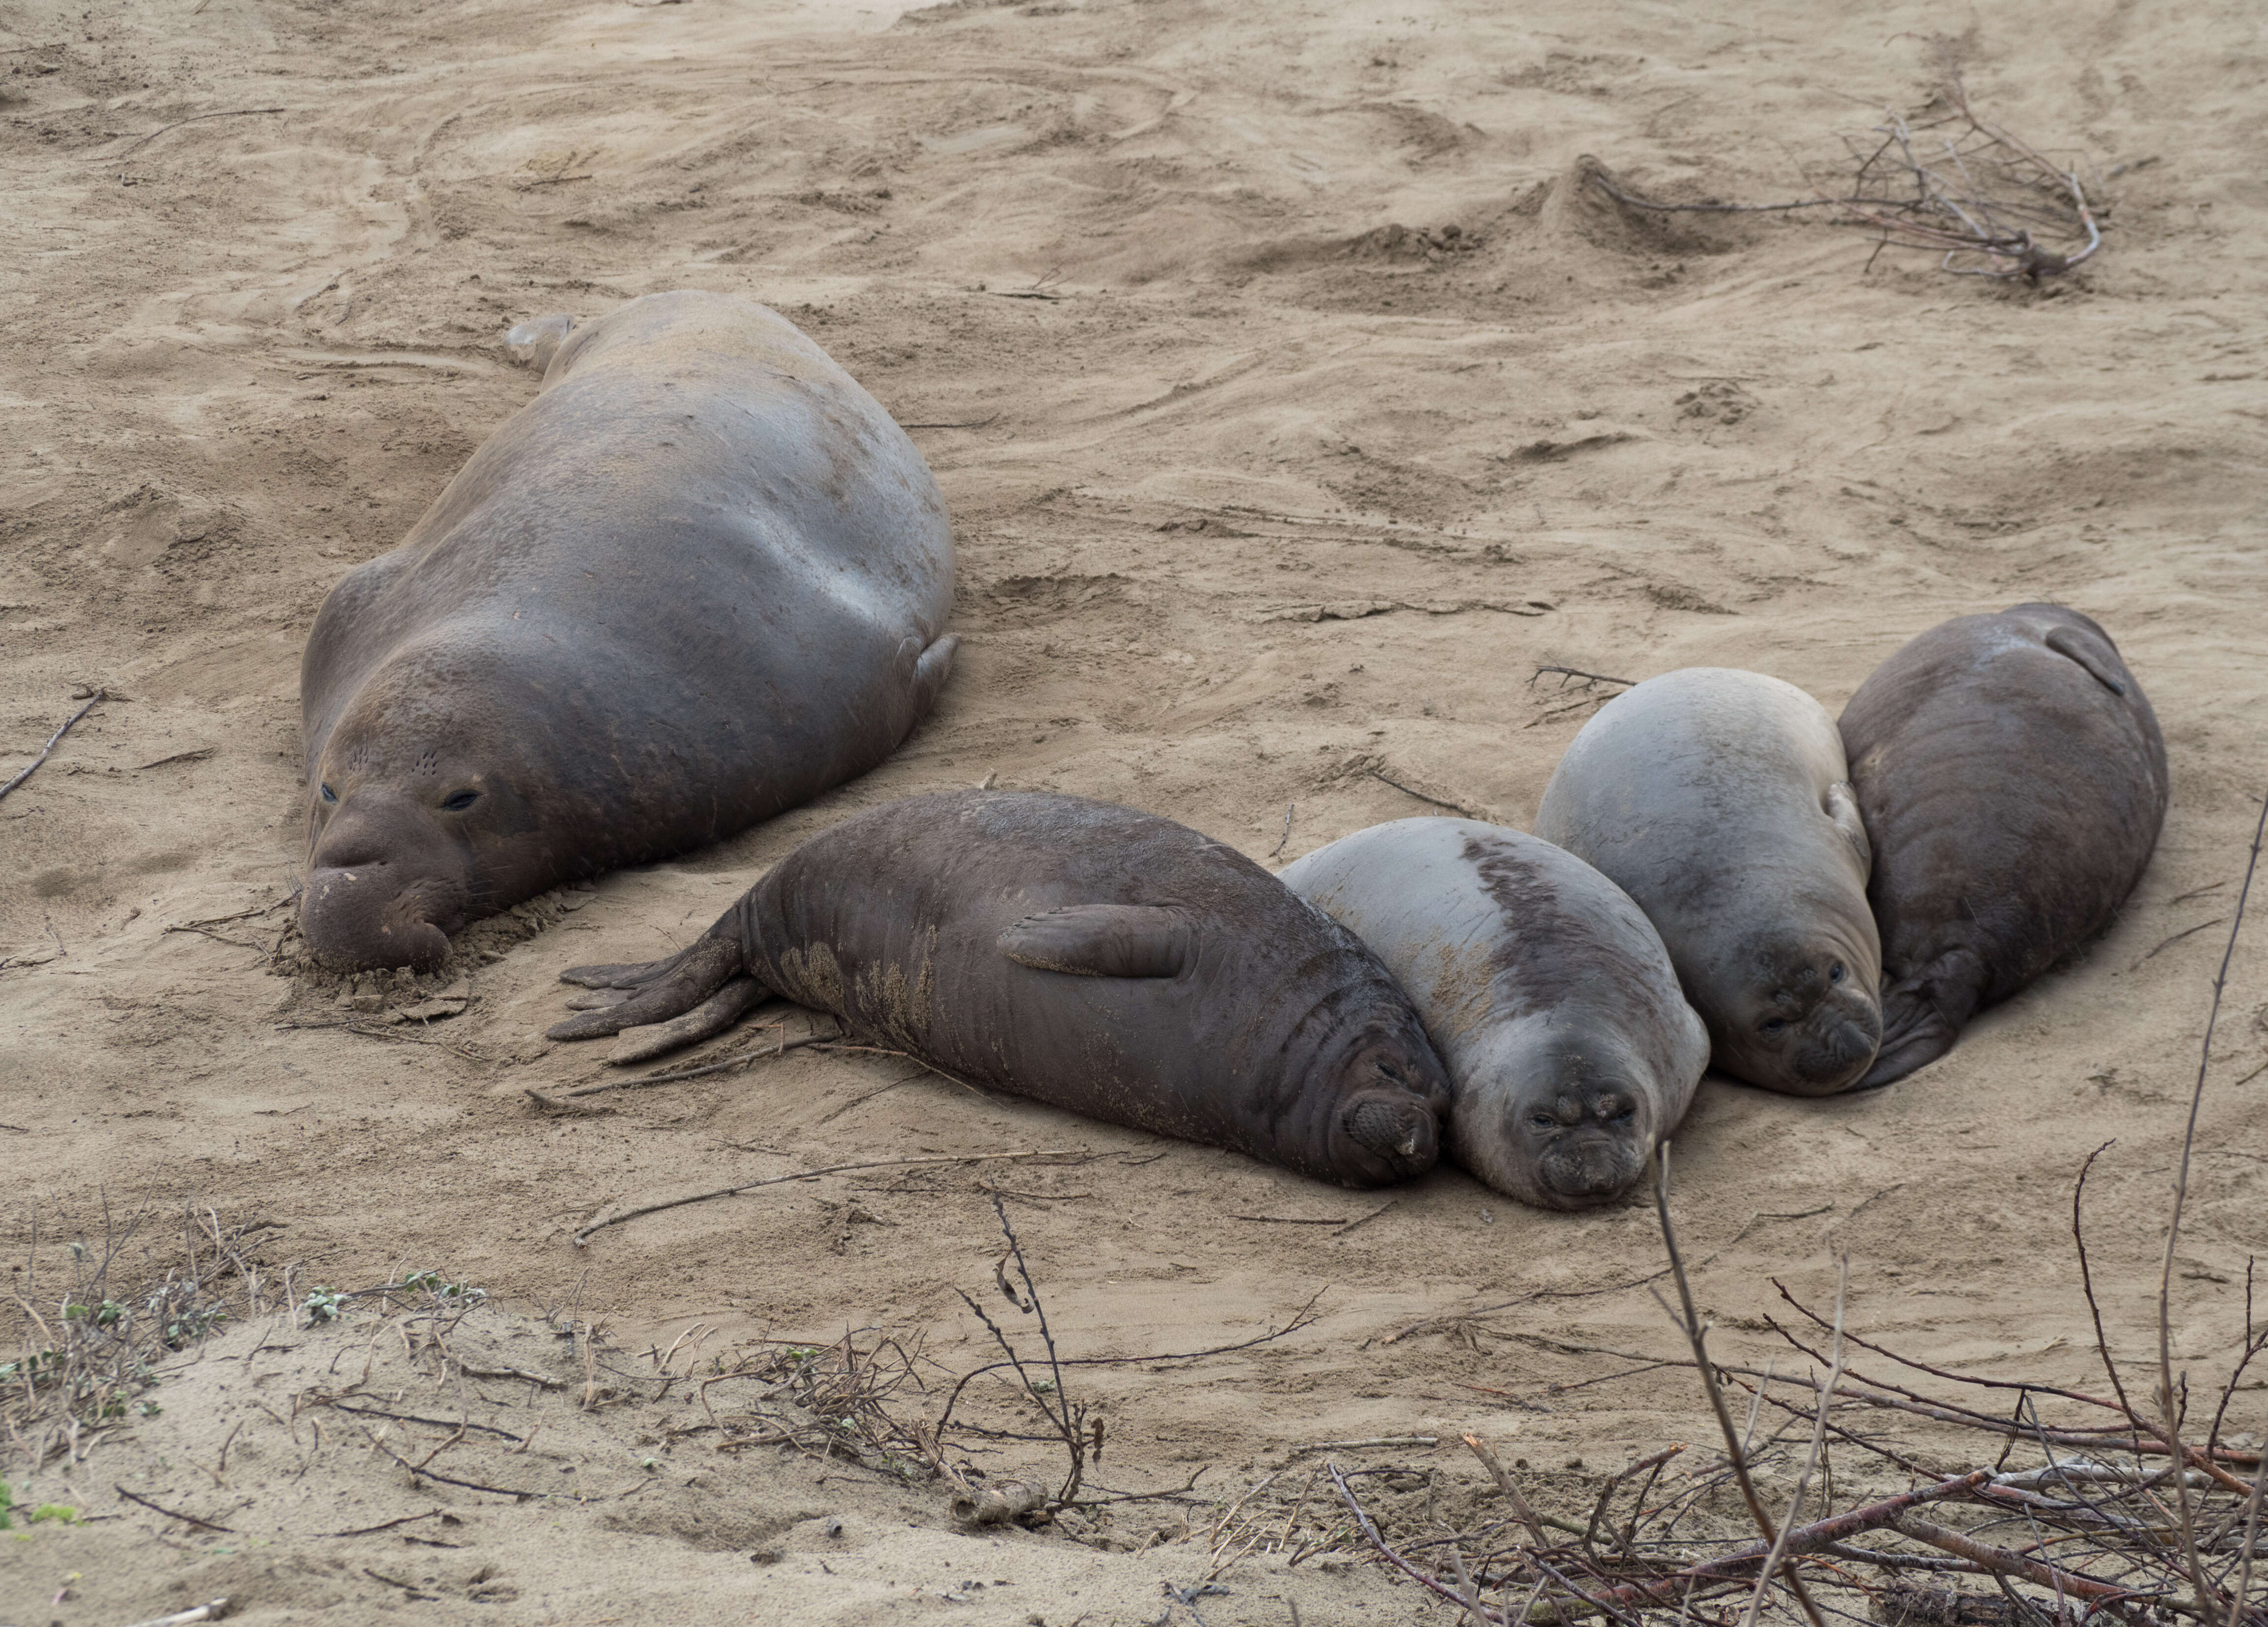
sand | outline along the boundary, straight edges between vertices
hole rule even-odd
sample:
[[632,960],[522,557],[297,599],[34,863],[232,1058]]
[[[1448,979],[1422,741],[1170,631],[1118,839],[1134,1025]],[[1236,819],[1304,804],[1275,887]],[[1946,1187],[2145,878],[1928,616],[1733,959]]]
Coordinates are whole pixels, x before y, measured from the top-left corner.
[[[1211,1566],[1206,1533],[1225,1503],[1311,1443],[1420,1435],[1441,1445],[1370,1451],[1466,1498],[1480,1483],[1454,1436],[1471,1428],[1567,1480],[1708,1428],[1689,1376],[1616,1365],[1535,1339],[1667,1354],[1658,1231],[1639,1203],[1576,1217],[1528,1211],[1452,1170],[1373,1197],[955,1086],[888,1056],[819,1053],[546,1113],[529,1100],[604,1073],[596,1049],[548,1045],[564,965],[654,955],[703,928],[765,864],[852,808],[983,780],[1131,801],[1281,864],[1354,828],[1449,804],[1521,825],[1594,698],[1532,673],[1547,663],[1633,679],[1695,663],[1755,666],[1839,705],[1898,643],[1950,615],[2050,597],[2104,622],[2163,719],[2176,788],[2159,853],[2115,930],[1903,1085],[1850,1101],[1785,1101],[1712,1078],[1675,1142],[1679,1218],[1726,1350],[1763,1358],[1777,1278],[1815,1300],[1849,1253],[1853,1328],[1980,1371],[2080,1380],[2095,1358],[2067,1229],[2073,1175],[2104,1141],[2088,1208],[2115,1347],[2150,1353],[2161,1225],[2206,1012],[2268,762],[2262,514],[2263,39],[2242,4],[1746,9],[1450,4],[1,4],[0,775],[27,763],[87,690],[110,690],[0,813],[0,1255],[51,1285],[102,1210],[271,1220],[261,1257],[298,1284],[363,1288],[426,1267],[485,1287],[500,1318],[574,1304],[625,1352],[891,1329],[963,1373],[990,1349],[957,1290],[998,1311],[991,1187],[1004,1190],[1065,1354],[1144,1357],[1256,1338],[1320,1293],[1312,1326],[1226,1357],[1081,1369],[1075,1390],[1108,1421],[1108,1486],[1218,1500],[1117,1506],[1093,1546],[1019,1533],[1017,1587],[1118,1588],[1086,1620],[1145,1622]],[[468,934],[449,971],[415,988],[293,975],[270,960],[300,868],[298,652],[329,584],[390,545],[535,381],[501,347],[512,321],[684,285],[749,292],[791,315],[913,430],[946,490],[958,534],[960,663],[935,717],[879,771],[723,846],[549,898]],[[219,1400],[187,1372],[158,1387],[166,1406],[24,1485],[114,1520],[0,1542],[0,1619],[128,1622],[235,1587],[259,1623],[414,1608],[367,1557],[301,1587],[254,1581],[222,1539],[121,1500],[115,1484],[197,1513],[254,1498],[278,1566],[327,1564],[281,1425],[254,1416],[219,1487],[201,1467]],[[1635,222],[1574,182],[1581,154],[1670,196],[1787,197],[1889,104],[1914,106],[1950,59],[1986,112],[2103,177],[2107,247],[2081,273],[2037,291],[1958,277],[1828,225],[1751,216]],[[465,1494],[512,1597],[446,1608],[487,1622],[1079,1618],[1067,1597],[1016,1610],[860,1592],[959,1543],[936,1484],[887,1491],[837,1466],[825,1491],[900,1528],[858,1583],[702,1544],[690,1514],[639,1528]],[[2268,1103],[2268,957],[2245,942],[2230,973],[2176,1277],[2175,1349],[2202,1379],[2241,1335]],[[1043,1149],[1084,1162],[887,1170],[770,1188],[570,1240],[603,1209],[849,1160]],[[773,1448],[738,1455],[717,1496],[824,1516],[812,1464]],[[1255,1555],[1196,1607],[1211,1622],[1288,1622],[1285,1557]],[[398,1468],[336,1447],[303,1480],[392,1508],[419,1506]],[[1418,1598],[1363,1567],[1304,1620],[1404,1620]],[[1061,1468],[1038,1446],[1007,1447],[996,1469]]]

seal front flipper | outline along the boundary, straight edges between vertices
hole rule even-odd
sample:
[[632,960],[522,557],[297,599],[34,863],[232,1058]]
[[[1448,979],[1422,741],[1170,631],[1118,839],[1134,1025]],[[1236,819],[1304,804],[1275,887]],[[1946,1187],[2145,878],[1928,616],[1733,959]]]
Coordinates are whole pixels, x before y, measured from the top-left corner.
[[2053,629],[2044,637],[2046,647],[2076,664],[2111,692],[2123,698],[2129,695],[2129,688],[2115,656],[2108,653],[2108,641],[2099,637],[2091,637],[2084,629],[2066,626]]
[[1174,909],[1154,906],[1093,904],[1064,907],[1025,917],[1001,933],[997,944],[1006,958],[1030,968],[1076,975],[1135,978],[1161,978],[1177,976],[1195,958],[1194,933],[1184,914]]
[[1830,785],[1822,799],[1822,810],[1854,848],[1863,872],[1871,873],[1873,861],[1872,846],[1851,786],[1848,783],[1838,782]]
[[638,975],[644,985],[631,998],[600,1010],[588,1011],[547,1029],[547,1037],[556,1040],[578,1040],[615,1034],[625,1028],[660,1023],[692,1012],[743,971],[743,957],[737,932],[729,930],[733,917],[729,913],[724,921],[681,954],[647,968],[579,968],[562,975],[567,981],[584,982],[590,974],[607,972]]

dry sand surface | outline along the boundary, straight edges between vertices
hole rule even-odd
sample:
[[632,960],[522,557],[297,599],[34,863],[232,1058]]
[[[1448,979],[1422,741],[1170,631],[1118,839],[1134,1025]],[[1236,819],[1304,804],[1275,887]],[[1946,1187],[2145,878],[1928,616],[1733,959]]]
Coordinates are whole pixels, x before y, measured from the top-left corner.
[[[1710,1079],[1676,1144],[1681,1221],[1725,1350],[1762,1359],[1774,1277],[1822,1298],[1848,1250],[1854,1328],[1984,1372],[2079,1380],[2094,1358],[2067,1231],[2073,1174],[2112,1137],[2088,1196],[2113,1343],[2149,1352],[2161,1223],[2208,1001],[2268,764],[2263,545],[2268,40],[2246,3],[1691,7],[1456,0],[895,5],[116,0],[96,9],[0,2],[0,774],[27,763],[87,685],[112,690],[0,809],[0,1249],[50,1307],[73,1240],[142,1207],[161,1264],[185,1204],[268,1223],[260,1257],[307,1286],[364,1287],[425,1267],[489,1290],[479,1336],[566,1363],[569,1386],[437,1392],[368,1305],[338,1329],[247,1324],[151,1392],[165,1406],[14,1484],[111,1519],[0,1539],[0,1620],[115,1623],[228,1594],[247,1620],[1153,1622],[1214,1565],[1206,1538],[1226,1500],[1280,1465],[1286,1531],[1328,1532],[1291,1503],[1319,1441],[1434,1435],[1442,1444],[1345,1453],[1454,1520],[1482,1495],[1459,1430],[1495,1439],[1572,1509],[1602,1468],[1708,1428],[1690,1378],[1563,1348],[1674,1349],[1648,1287],[1663,1257],[1648,1210],[1535,1213],[1447,1168],[1396,1194],[1358,1195],[943,1082],[893,1056],[816,1053],[547,1114],[529,1100],[605,1072],[598,1048],[548,1045],[564,965],[658,954],[707,924],[769,860],[855,807],[993,777],[1153,808],[1278,863],[1437,799],[1521,825],[1592,701],[1530,678],[1546,662],[1635,679],[1695,663],[1755,666],[1839,705],[1898,643],[1952,614],[2055,598],[2108,626],[2163,719],[2176,788],[2160,850],[2119,924],[2088,956],[1977,1023],[1948,1059],[1879,1094],[1800,1102]],[[396,541],[475,445],[534,390],[499,343],[513,320],[685,285],[748,292],[791,315],[913,430],[946,489],[958,534],[960,662],[936,716],[880,770],[735,842],[543,901],[468,933],[441,977],[350,984],[270,962],[301,864],[298,655],[329,584]],[[755,1338],[920,1337],[929,1407],[990,1348],[957,1289],[1033,1336],[998,1296],[990,1187],[1005,1192],[1065,1356],[1145,1357],[1253,1340],[1319,1295],[1312,1324],[1239,1353],[1073,1370],[1109,1429],[1098,1483],[1194,1498],[1111,1505],[1079,1535],[954,1535],[940,1485],[684,1436],[646,1469],[639,1439],[695,1417],[686,1392],[583,1412],[573,1345],[536,1314],[602,1323],[622,1364],[681,1339],[676,1372]],[[2103,176],[2108,247],[2081,274],[2039,291],[1957,277],[1826,225],[1759,216],[1633,219],[1573,181],[1582,153],[1668,196],[1789,197],[1887,102],[1913,106],[1950,59],[1988,113]],[[2172,1334],[2201,1380],[2240,1336],[2268,1105],[2268,954],[2239,945],[2205,1105]],[[515,1459],[482,1435],[450,1449],[466,1480],[575,1469],[580,1494],[521,1502],[411,1480],[333,1410],[320,1444],[295,1399],[349,1386],[403,1412],[547,1432]],[[1393,1622],[1427,1613],[1414,1588],[1261,1544],[1195,1605],[1212,1623]],[[782,1185],[570,1239],[600,1210],[827,1164],[1030,1149],[1075,1150],[1080,1161],[902,1167]],[[318,1535],[445,1508],[458,1527],[431,1521],[350,1540]],[[1060,1469],[1059,1453],[1009,1444],[991,1469]],[[390,1444],[423,1454],[447,1432],[399,1423]],[[231,1534],[151,1513],[119,1485]]]

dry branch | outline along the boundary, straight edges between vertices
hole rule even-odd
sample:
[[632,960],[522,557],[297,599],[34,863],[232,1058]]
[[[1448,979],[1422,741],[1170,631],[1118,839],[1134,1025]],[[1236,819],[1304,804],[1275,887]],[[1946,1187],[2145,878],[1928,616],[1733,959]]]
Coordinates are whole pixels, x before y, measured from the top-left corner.
[[[1803,1618],[1940,1627],[2268,1627],[2268,1588],[2257,1585],[2268,1453],[2226,1444],[2221,1430],[2268,1337],[2253,1312],[2248,1270],[2245,1333],[2217,1396],[2195,1397],[2171,1362],[2172,1272],[2161,1262],[2155,1395],[2131,1394],[2117,1368],[2087,1248],[2080,1198],[2105,1145],[2086,1159],[2074,1181],[2071,1226],[2109,1395],[2026,1377],[1988,1377],[1918,1358],[1845,1326],[1841,1289],[1833,1317],[1817,1314],[1778,1284],[1785,1302],[1830,1339],[1808,1344],[1801,1322],[1764,1324],[1815,1366],[1809,1377],[1714,1361],[1669,1211],[1667,1145],[1656,1171],[1655,1201],[1676,1299],[1662,1300],[1690,1353],[1675,1359],[1524,1332],[1506,1336],[1564,1356],[1695,1369],[1724,1444],[1720,1456],[1654,1453],[1602,1481],[1580,1524],[1539,1507],[1475,1434],[1464,1438],[1509,1504],[1509,1516],[1453,1532],[1428,1524],[1401,1532],[1357,1493],[1365,1471],[1332,1470],[1331,1481],[1352,1520],[1299,1550],[1292,1561],[1327,1546],[1366,1548],[1470,1620],[1506,1627],[1568,1627],[1581,1620],[1649,1627],[1793,1627]],[[1905,1491],[1807,1521],[1802,1510],[1813,1485],[1830,1512],[1853,1451],[1878,1480],[1886,1470],[1912,1476]],[[2210,1073],[2214,1023],[2268,822],[2261,814],[2209,1016],[2189,1114],[2193,1132]],[[1757,1474],[1808,1439],[1784,1522],[1764,1509]],[[1931,1446],[1894,1444],[1854,1418],[1875,1412],[1937,1425]],[[1717,1553],[1734,1491],[1762,1540]],[[1989,1456],[1986,1464],[1948,1475],[1941,1469],[1946,1439]],[[2176,1178],[2165,1257],[2174,1257],[2187,1187],[2187,1160]],[[1745,1427],[1724,1392],[1735,1385],[1751,1395]],[[1846,1346],[1872,1353],[1875,1371],[1864,1373],[1844,1359]],[[1756,1427],[1767,1407],[1786,1421],[1760,1441]],[[1997,1594],[1947,1590],[1961,1576]],[[1909,1572],[1933,1579],[1925,1589],[1900,1580]]]
[[2032,145],[1977,114],[1956,76],[1925,107],[1911,114],[1891,112],[1868,133],[1874,139],[1840,187],[1808,198],[1775,202],[1673,202],[1646,197],[1622,187],[1595,158],[1584,160],[1584,181],[1624,207],[1660,213],[1758,214],[1835,210],[1838,224],[1861,226],[1881,234],[1876,251],[1894,246],[1940,253],[1941,269],[1950,273],[2036,283],[2080,266],[2102,247],[2101,228],[2075,169],[2052,164]]
[[33,762],[0,786],[0,799],[4,799],[28,778],[45,762],[63,737],[99,703],[111,698],[107,689],[98,688],[93,696],[55,731]]
[[634,1219],[678,1207],[745,1193],[766,1187],[837,1174],[877,1168],[928,1167],[982,1162],[1080,1156],[1075,1150],[1041,1150],[1019,1152],[912,1158],[855,1162],[802,1171],[647,1204],[592,1221],[572,1235],[572,1242],[579,1248],[595,1232]]

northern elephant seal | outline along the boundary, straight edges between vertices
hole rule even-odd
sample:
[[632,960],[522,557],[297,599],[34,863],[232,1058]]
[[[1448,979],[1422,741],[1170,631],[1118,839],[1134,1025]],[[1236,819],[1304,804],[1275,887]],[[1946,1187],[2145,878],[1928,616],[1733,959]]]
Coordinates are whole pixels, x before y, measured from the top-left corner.
[[1708,1033],[1684,998],[1661,939],[1632,900],[1588,864],[1537,836],[1469,819],[1420,816],[1373,827],[1329,843],[1278,872],[1278,880],[1351,931],[1381,960],[1412,999],[1453,1084],[1448,1155],[1496,1189],[1542,1208],[1576,1209],[1609,1202],[1637,1182],[1653,1149],[1683,1118],[1710,1056]]
[[1881,1034],[1879,938],[1866,897],[1870,851],[1834,722],[1815,699],[1790,684],[1754,672],[1693,667],[1654,677],[1611,699],[1579,733],[1547,784],[1535,817],[1535,833],[1586,859],[1628,893],[1658,929],[1690,1002],[1708,1027],[1716,1067],[1761,1086],[1801,1095],[1823,1095],[1851,1087],[1871,1063]]
[[1974,1011],[2010,996],[2105,930],[2147,865],[2168,806],[2169,783],[2164,744],[2154,711],[2108,636],[2087,615],[2053,605],[2029,604],[1948,621],[1908,642],[1860,685],[1839,720],[1855,793],[1874,844],[1869,891],[1884,947],[1883,1043],[1864,1084],[1887,1084],[1944,1055]]
[[777,864],[685,953],[646,966],[573,968],[566,982],[634,991],[626,1002],[555,1026],[552,1038],[583,1038],[678,1019],[671,1037],[695,1038],[725,1026],[747,1002],[751,984],[835,1014],[849,1027],[953,1073],[1105,1120],[1237,1151],[1353,1186],[1413,1178],[1433,1164],[1450,1087],[1410,1001],[1370,951],[1245,857],[1166,819],[1063,794],[977,791],[926,794],[863,812],[804,843]]
[[736,296],[679,291],[638,298],[557,341],[539,394],[482,445],[399,547],[349,573],[323,603],[302,661],[310,863],[300,925],[311,949],[344,966],[433,966],[446,957],[449,932],[560,882],[718,840],[867,769],[890,754],[929,710],[949,670],[952,547],[942,497],[921,456],[879,404],[786,320]]

